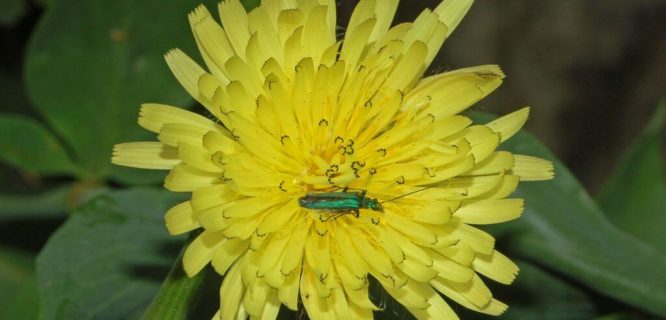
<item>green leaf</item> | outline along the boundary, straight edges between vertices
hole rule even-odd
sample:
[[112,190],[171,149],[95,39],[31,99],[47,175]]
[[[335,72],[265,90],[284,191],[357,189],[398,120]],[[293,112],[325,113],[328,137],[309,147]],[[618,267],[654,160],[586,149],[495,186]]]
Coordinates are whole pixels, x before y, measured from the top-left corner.
[[666,178],[664,168],[664,154],[661,148],[661,135],[666,117],[666,100],[660,104],[651,121],[639,139],[633,143],[623,156],[614,173],[600,194],[599,202],[610,220],[617,226],[627,232],[651,244],[666,254],[666,233],[662,230],[666,224]]
[[172,320],[183,319],[188,319],[188,315],[190,310],[192,301],[203,283],[203,272],[201,272],[194,277],[190,278],[185,274],[182,265],[182,261],[183,249],[176,262],[172,267],[170,272],[148,310],[142,319],[147,320],[155,320],[168,318]]
[[38,315],[38,301],[37,290],[34,267],[34,255],[29,253],[6,247],[0,247],[0,297],[4,297],[0,301],[0,319],[36,319]]
[[41,319],[123,319],[138,318],[148,306],[177,255],[183,239],[169,236],[164,227],[163,216],[166,210],[182,198],[180,195],[151,189],[133,189],[125,191],[109,192],[95,199],[73,214],[63,226],[53,234],[37,259],[37,270],[41,307]]
[[248,12],[260,5],[261,1],[262,0],[241,0],[241,2],[245,8]]
[[219,288],[221,284],[221,276],[209,267],[206,268],[190,279],[185,273],[182,264],[182,255],[186,247],[184,247],[157,295],[151,305],[142,319],[147,320],[159,320],[163,319],[178,320],[209,318],[215,313],[219,306]]
[[3,130],[0,134],[0,161],[4,162],[21,170],[32,172],[45,175],[70,174],[74,174],[77,170],[70,160],[68,155],[58,141],[39,122],[24,116],[8,114],[0,114],[0,126]]
[[0,194],[0,221],[16,219],[64,218],[68,212],[78,207],[83,203],[103,192],[107,190],[97,186],[89,186],[85,184],[69,184],[36,194],[18,194],[14,195],[4,194]]
[[[157,0],[135,1],[128,0],[112,1],[93,0],[89,1],[65,0],[54,0],[49,6],[32,39],[28,50],[26,71],[28,94],[52,128],[70,144],[76,156],[76,160],[91,178],[108,177],[111,173],[110,157],[113,145],[120,142],[154,140],[154,134],[148,133],[136,124],[140,103],[155,102],[184,106],[190,105],[192,101],[170,72],[163,58],[164,52],[177,46],[197,58],[187,16],[201,1],[197,0],[176,1],[167,3]],[[206,0],[210,8],[215,8],[216,1]],[[153,180],[158,181],[162,176],[156,175]]]
[[[0,70],[0,112],[9,112],[13,114],[28,114],[32,111],[29,105],[25,90],[23,86],[21,74],[18,72]],[[21,54],[15,51],[19,51],[18,40],[5,40],[5,44],[11,51],[11,53],[7,52],[4,54],[11,55],[19,55]],[[10,58],[6,58],[5,62],[9,63]]]
[[[511,230],[504,235],[503,244],[499,249],[507,252],[510,257],[520,256],[563,274],[603,294],[657,315],[666,316],[666,257],[661,252],[614,227],[571,173],[547,148],[528,133],[521,132],[503,144],[502,148],[518,153],[549,159],[554,162],[556,176],[554,180],[542,182],[522,182],[516,193],[516,197],[524,198],[526,202],[525,211],[521,219],[511,224]],[[486,114],[474,114],[475,120],[488,120],[493,118]]]

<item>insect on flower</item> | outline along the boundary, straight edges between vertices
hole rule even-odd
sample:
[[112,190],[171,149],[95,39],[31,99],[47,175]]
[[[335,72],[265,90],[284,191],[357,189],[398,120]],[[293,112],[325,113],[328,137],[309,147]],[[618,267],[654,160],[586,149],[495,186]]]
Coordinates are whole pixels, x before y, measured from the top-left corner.
[[299,205],[303,208],[335,213],[334,217],[350,212],[354,214],[358,219],[360,213],[360,209],[367,209],[379,212],[384,212],[383,206],[377,199],[366,197],[367,190],[349,192],[346,188],[341,192],[309,192],[306,196],[299,198]]
[[433,9],[424,10],[415,21],[391,26],[399,0],[360,0],[340,39],[336,27],[336,4],[334,0],[262,0],[260,6],[247,12],[239,0],[224,0],[218,7],[222,25],[201,5],[188,16],[205,68],[176,48],[166,54],[166,62],[181,85],[214,116],[213,120],[176,107],[158,104],[143,104],[138,124],[157,135],[158,141],[116,144],[112,161],[118,165],[170,171],[163,186],[174,192],[192,192],[192,198],[173,207],[164,215],[168,231],[174,235],[204,229],[188,246],[182,258],[186,275],[193,276],[210,264],[224,278],[220,291],[220,308],[214,319],[275,319],[282,308],[306,311],[310,319],[372,319],[380,308],[369,298],[370,283],[377,283],[418,319],[458,319],[449,302],[481,313],[499,315],[508,307],[494,297],[484,281],[512,283],[519,267],[495,249],[495,239],[476,225],[501,223],[521,217],[524,200],[510,197],[520,182],[552,179],[553,165],[544,159],[497,150],[500,144],[518,132],[528,118],[528,107],[487,123],[476,124],[461,113],[500,86],[505,74],[495,65],[476,66],[424,77],[425,71],[472,4],[473,0],[445,0]]
[[419,190],[413,191],[385,201],[380,202],[378,199],[367,197],[367,190],[351,191],[347,188],[343,188],[342,192],[310,192],[305,196],[299,198],[299,204],[302,208],[334,213],[333,219],[338,217],[347,213],[353,213],[357,219],[360,214],[360,209],[366,209],[378,212],[383,213],[384,209],[382,203],[390,202],[430,188],[426,187]]

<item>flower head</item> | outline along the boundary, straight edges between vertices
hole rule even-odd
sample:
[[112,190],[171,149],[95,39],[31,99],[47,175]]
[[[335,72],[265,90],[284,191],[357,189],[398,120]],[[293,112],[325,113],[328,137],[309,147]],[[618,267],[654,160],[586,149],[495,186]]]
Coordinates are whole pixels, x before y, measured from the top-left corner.
[[545,180],[553,176],[550,162],[495,149],[519,130],[529,116],[526,108],[481,126],[458,114],[498,87],[504,76],[498,66],[488,65],[447,72],[424,78],[423,73],[471,5],[472,0],[447,0],[433,10],[425,10],[414,22],[391,26],[398,0],[363,0],[356,6],[341,42],[336,37],[336,9],[334,0],[266,0],[248,14],[238,0],[227,0],[219,4],[222,27],[202,5],[189,15],[190,24],[208,72],[177,48],[166,54],[167,63],[182,86],[212,114],[209,118],[167,105],[146,104],[141,107],[139,125],[158,134],[158,142],[121,143],[114,148],[113,163],[140,168],[170,170],[164,186],[171,191],[192,193],[192,200],[179,204],[166,213],[166,226],[173,235],[204,229],[187,249],[182,262],[188,275],[194,275],[210,263],[224,279],[221,289],[220,319],[275,318],[281,305],[296,310],[301,302],[312,319],[371,319],[378,308],[368,297],[369,281],[375,281],[419,319],[457,319],[444,297],[473,310],[497,316],[507,307],[493,297],[479,274],[501,283],[512,283],[519,268],[494,248],[494,237],[471,225],[493,224],[515,219],[522,213],[522,199],[506,199],[522,180]]

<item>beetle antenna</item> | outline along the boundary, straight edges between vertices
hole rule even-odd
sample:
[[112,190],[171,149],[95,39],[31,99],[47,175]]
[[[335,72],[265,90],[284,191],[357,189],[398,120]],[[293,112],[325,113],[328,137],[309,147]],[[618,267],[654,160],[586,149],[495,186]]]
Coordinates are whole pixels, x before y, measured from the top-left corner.
[[429,186],[421,189],[410,192],[399,196],[391,199],[380,202],[380,204],[381,204],[399,199],[415,193],[423,191],[433,187],[435,186]]

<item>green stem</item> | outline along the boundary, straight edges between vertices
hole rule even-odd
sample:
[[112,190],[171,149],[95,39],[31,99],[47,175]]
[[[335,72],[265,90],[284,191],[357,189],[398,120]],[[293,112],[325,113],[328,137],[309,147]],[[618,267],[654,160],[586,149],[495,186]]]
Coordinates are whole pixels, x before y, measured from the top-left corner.
[[[198,301],[199,293],[206,284],[213,273],[209,268],[204,269],[195,276],[190,279],[185,273],[182,266],[182,258],[185,250],[191,241],[197,234],[193,234],[190,239],[180,252],[179,256],[150,306],[142,318],[142,320],[154,320],[171,319],[169,320],[191,319],[199,304]],[[211,297],[205,297],[206,301],[212,299],[217,301],[216,296]],[[206,316],[212,316],[212,313]]]

